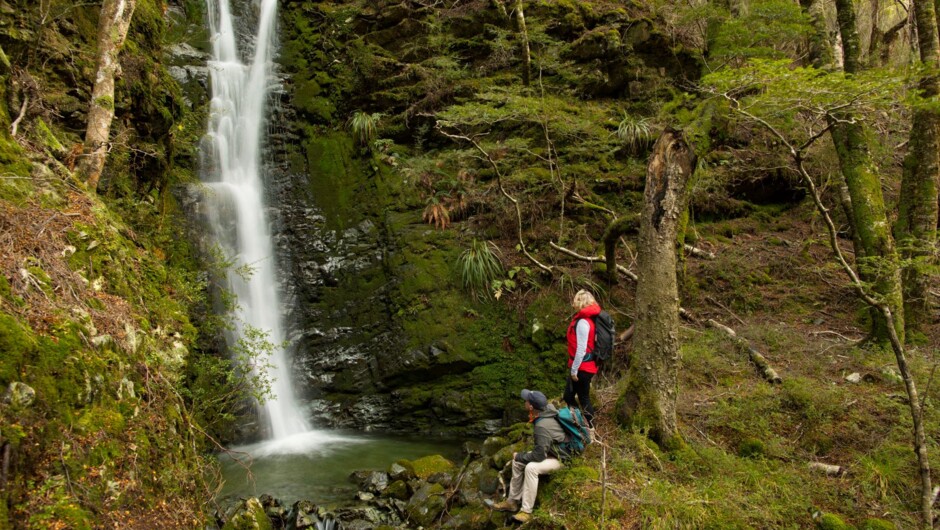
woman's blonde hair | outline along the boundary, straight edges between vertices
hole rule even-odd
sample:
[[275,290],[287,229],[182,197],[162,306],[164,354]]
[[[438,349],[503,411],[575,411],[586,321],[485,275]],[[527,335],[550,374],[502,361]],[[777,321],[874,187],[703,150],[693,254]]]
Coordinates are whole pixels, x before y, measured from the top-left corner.
[[586,290],[579,290],[574,296],[572,303],[572,305],[576,310],[580,310],[586,307],[596,303],[596,300],[592,294]]

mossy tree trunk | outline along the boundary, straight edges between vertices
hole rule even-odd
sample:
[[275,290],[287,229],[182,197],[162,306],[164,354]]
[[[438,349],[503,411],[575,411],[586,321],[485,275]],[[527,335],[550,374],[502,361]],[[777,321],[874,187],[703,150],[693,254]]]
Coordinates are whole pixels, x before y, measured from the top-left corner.
[[524,85],[529,87],[531,80],[530,67],[531,59],[531,55],[528,35],[526,25],[522,0],[515,0],[514,9],[518,31],[519,31],[521,42],[522,64],[522,76]]
[[[896,331],[903,341],[904,333],[904,319],[899,258],[889,226],[879,175],[870,151],[867,133],[863,125],[854,121],[850,115],[837,115],[832,118],[840,121],[830,130],[840,163],[841,171],[851,199],[852,223],[855,230],[856,254],[859,272],[866,281],[871,282],[876,295],[887,304],[894,316]],[[850,75],[859,72],[862,66],[855,11],[853,0],[836,0],[837,16],[842,42],[844,71]],[[887,344],[889,340],[886,321],[880,312],[873,312],[872,336],[876,341]]]
[[813,28],[813,32],[809,37],[809,59],[811,64],[817,68],[821,68],[830,65],[834,62],[834,57],[833,44],[829,38],[829,33],[826,26],[825,16],[821,0],[800,0],[800,4],[803,11],[808,15]]
[[921,60],[928,72],[921,81],[919,87],[925,102],[915,108],[909,142],[909,151],[905,161],[898,207],[898,217],[895,227],[895,237],[906,264],[902,273],[904,293],[904,316],[908,330],[919,330],[929,317],[930,307],[928,294],[930,281],[929,267],[935,260],[938,213],[938,184],[940,180],[940,119],[935,100],[940,90],[940,81],[935,71],[940,65],[940,50],[935,9],[932,0],[914,0],[913,5]]
[[638,275],[640,279],[636,290],[635,353],[631,360],[626,383],[617,405],[616,416],[621,425],[638,427],[647,431],[651,438],[662,446],[669,448],[681,443],[676,420],[676,405],[678,390],[679,346],[679,305],[676,269],[676,241],[677,231],[688,202],[688,183],[696,165],[696,156],[680,132],[668,128],[654,145],[647,171],[645,197],[638,242]]
[[115,78],[120,69],[118,56],[125,40],[136,5],[136,0],[104,0],[99,16],[97,69],[89,107],[87,125],[82,157],[77,170],[80,178],[85,181],[90,189],[96,190],[108,151],[111,124],[114,117],[114,90]]

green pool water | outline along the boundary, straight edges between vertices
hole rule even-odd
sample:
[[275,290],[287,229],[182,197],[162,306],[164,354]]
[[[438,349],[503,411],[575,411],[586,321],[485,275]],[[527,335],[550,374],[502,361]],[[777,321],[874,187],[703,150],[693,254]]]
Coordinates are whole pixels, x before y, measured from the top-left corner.
[[219,456],[224,483],[218,497],[222,501],[268,493],[288,505],[298,500],[309,500],[321,505],[337,505],[354,498],[358,488],[347,478],[353,471],[365,469],[372,470],[386,470],[390,464],[400,459],[412,460],[423,456],[440,454],[460,465],[462,441],[437,439],[429,437],[418,438],[334,431],[315,431],[287,439],[233,448],[230,453]]

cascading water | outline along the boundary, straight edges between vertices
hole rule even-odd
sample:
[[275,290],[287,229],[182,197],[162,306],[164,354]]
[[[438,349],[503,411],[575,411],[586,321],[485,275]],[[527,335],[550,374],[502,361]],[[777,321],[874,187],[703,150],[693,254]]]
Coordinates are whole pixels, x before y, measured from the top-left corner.
[[281,315],[277,281],[277,265],[265,207],[262,156],[263,133],[266,129],[266,104],[270,90],[277,82],[271,72],[276,33],[277,0],[260,0],[258,7],[258,27],[251,61],[246,65],[238,50],[230,0],[210,0],[208,4],[213,58],[209,64],[211,87],[210,117],[207,134],[203,140],[203,181],[206,187],[206,206],[208,222],[219,246],[234,265],[228,275],[228,286],[237,298],[235,329],[229,338],[230,348],[256,341],[258,331],[273,349],[265,374],[271,382],[271,391],[264,403],[263,415],[269,423],[268,442],[256,448],[259,453],[305,452],[335,437],[312,430],[296,405],[290,381],[288,352],[283,345],[285,337]]
[[[355,490],[345,479],[353,469],[380,469],[401,458],[414,458],[428,453],[448,454],[457,444],[436,444],[426,441],[343,435],[311,428],[295,402],[290,382],[288,351],[282,346],[286,335],[281,317],[275,253],[264,201],[265,160],[263,155],[267,128],[266,104],[271,90],[279,88],[278,80],[272,76],[277,0],[208,0],[209,16],[213,56],[209,66],[212,95],[208,131],[202,143],[205,218],[219,247],[235,265],[228,276],[229,289],[237,296],[236,328],[229,338],[231,348],[246,340],[251,341],[255,330],[264,333],[273,350],[267,375],[272,379],[272,395],[265,401],[263,415],[270,422],[266,441],[237,449],[255,456],[251,476],[227,454],[220,457],[226,478],[222,495],[240,496],[270,493],[282,500],[312,499],[316,501],[348,499]],[[231,1],[239,8],[250,8],[259,21],[252,54],[239,52]],[[250,275],[240,275],[237,270],[246,266],[251,269]]]

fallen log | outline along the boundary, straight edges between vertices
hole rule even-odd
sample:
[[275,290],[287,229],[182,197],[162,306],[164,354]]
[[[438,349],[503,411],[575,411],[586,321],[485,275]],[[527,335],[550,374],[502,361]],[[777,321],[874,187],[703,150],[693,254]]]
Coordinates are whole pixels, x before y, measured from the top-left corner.
[[752,363],[755,364],[765,380],[772,384],[777,384],[782,383],[782,379],[770,365],[766,358],[750,344],[747,340],[738,336],[734,330],[717,322],[709,318],[706,322],[709,326],[726,334],[738,347],[747,352]]
[[828,476],[843,476],[847,471],[842,466],[827,464],[819,462],[810,462],[808,466],[810,470],[820,472]]
[[716,260],[716,255],[712,252],[701,249],[688,244],[684,244],[684,249],[688,254],[701,259],[712,260]]

